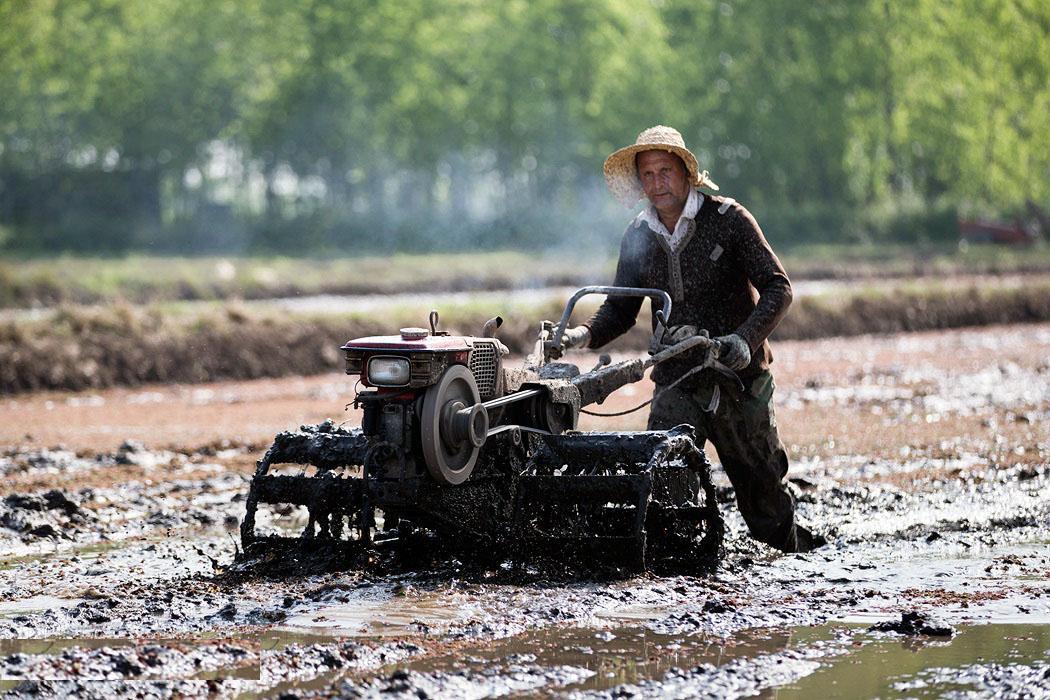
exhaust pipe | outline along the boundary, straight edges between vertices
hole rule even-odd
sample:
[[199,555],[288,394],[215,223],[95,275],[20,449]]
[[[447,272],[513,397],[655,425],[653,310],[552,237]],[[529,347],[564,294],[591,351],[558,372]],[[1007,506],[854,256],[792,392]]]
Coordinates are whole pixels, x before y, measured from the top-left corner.
[[503,318],[500,316],[496,316],[485,323],[481,332],[481,337],[494,338],[496,334],[496,330],[502,326],[503,322]]

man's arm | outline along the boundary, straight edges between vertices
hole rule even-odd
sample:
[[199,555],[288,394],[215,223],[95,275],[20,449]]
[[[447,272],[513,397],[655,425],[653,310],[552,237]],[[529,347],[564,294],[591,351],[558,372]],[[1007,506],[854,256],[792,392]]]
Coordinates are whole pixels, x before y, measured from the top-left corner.
[[746,208],[736,204],[732,224],[735,229],[734,238],[738,243],[738,255],[747,276],[760,295],[755,309],[736,332],[745,340],[753,352],[764,342],[785,315],[793,297],[790,281],[781,263],[771,248],[755,219]]
[[[628,331],[634,325],[643,300],[639,297],[617,297],[609,296],[585,325],[590,329],[589,348],[599,348]],[[636,287],[645,285],[640,283],[642,262],[644,254],[644,242],[640,231],[632,225],[628,227],[622,239],[614,286]]]

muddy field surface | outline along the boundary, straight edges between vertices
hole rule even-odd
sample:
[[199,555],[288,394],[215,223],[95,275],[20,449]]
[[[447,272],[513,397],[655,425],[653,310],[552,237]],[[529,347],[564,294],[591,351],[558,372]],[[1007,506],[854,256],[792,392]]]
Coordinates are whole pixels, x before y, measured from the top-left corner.
[[[778,344],[775,348],[779,424],[793,460],[790,476],[802,519],[828,536],[828,545],[808,554],[782,555],[748,538],[727,482],[715,468],[728,529],[726,558],[709,576],[570,578],[495,564],[482,570],[452,561],[418,570],[371,570],[282,578],[232,566],[252,466],[274,432],[332,416],[354,426],[360,417],[342,408],[353,397],[353,382],[339,375],[289,380],[17,396],[0,402],[0,691],[14,697],[328,696],[371,697],[724,697],[729,696],[1050,697],[1050,324]],[[620,411],[648,399],[652,386],[642,382],[622,391],[599,410]],[[639,428],[645,411],[614,419],[586,418],[584,428]]]

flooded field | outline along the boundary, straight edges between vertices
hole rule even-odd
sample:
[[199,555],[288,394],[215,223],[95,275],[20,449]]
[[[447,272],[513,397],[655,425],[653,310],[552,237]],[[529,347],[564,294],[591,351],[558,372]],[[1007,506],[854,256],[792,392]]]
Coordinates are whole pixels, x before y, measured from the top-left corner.
[[[468,567],[455,562],[409,571],[357,571],[286,578],[232,568],[250,471],[274,432],[331,417],[356,425],[361,416],[342,409],[353,397],[353,380],[341,375],[270,381],[23,395],[0,402],[0,693],[16,697],[326,696],[369,697],[832,697],[1050,697],[1050,324],[778,344],[774,347],[779,425],[793,461],[789,474],[803,520],[828,536],[829,544],[809,554],[782,555],[748,538],[727,482],[716,467],[722,511],[727,521],[727,557],[711,576],[635,577],[613,580],[551,578],[538,571]],[[599,409],[612,412],[632,407],[650,397],[651,384],[629,386]],[[613,419],[586,417],[585,429],[636,429],[644,425],[645,410]]]

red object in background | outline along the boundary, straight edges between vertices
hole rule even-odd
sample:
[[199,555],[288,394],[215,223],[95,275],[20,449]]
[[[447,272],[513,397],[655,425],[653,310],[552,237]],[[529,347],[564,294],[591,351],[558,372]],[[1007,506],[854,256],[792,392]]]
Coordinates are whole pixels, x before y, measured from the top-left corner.
[[1032,245],[1035,241],[1035,236],[1017,222],[1010,224],[977,219],[973,220],[965,220],[959,219],[958,224],[960,239],[972,243],[991,243],[1005,245],[1023,246]]

